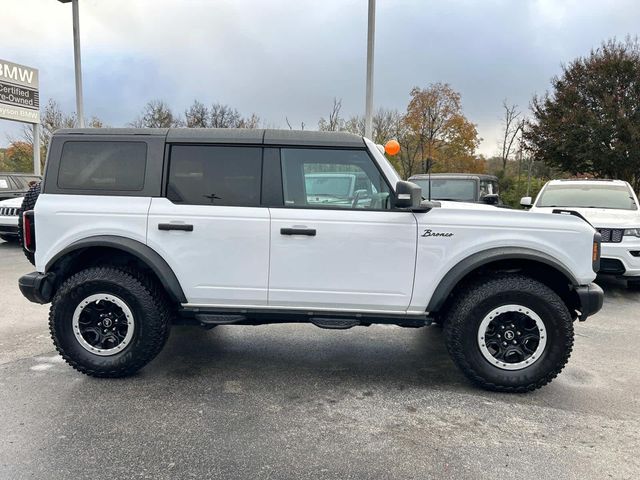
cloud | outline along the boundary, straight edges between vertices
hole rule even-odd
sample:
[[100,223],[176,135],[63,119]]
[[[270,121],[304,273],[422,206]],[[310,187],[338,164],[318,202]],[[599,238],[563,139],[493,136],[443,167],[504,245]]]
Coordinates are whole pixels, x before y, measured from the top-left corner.
[[[162,98],[180,112],[196,98],[208,104],[217,101],[231,104],[245,114],[255,112],[272,126],[285,126],[285,116],[298,126],[301,121],[314,128],[320,116],[327,114],[334,96],[343,98],[344,115],[363,113],[367,8],[366,0],[280,0],[268,1],[232,0],[224,1],[198,0],[80,0],[82,48],[86,114],[99,116],[112,125],[128,124],[150,98]],[[602,2],[598,0],[484,0],[449,0],[445,2],[418,0],[378,1],[375,70],[375,106],[405,109],[411,87],[446,81],[462,94],[464,113],[477,124],[484,140],[480,152],[493,155],[500,132],[501,101],[506,98],[526,110],[533,92],[543,92],[562,64],[598,45],[603,39],[635,32],[640,4],[633,0]],[[74,110],[73,59],[71,35],[71,7],[52,0],[3,0],[2,58],[40,68],[42,102],[54,97],[68,110]],[[0,121],[0,139],[14,128]]]

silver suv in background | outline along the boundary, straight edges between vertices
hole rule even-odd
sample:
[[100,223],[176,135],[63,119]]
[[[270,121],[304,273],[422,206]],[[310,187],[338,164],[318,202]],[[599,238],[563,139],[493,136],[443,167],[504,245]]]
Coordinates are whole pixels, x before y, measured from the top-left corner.
[[408,180],[422,187],[423,196],[432,200],[452,201],[474,203],[482,203],[492,205],[500,205],[498,178],[492,175],[480,174],[448,173],[436,173],[432,174],[419,174],[411,176]]
[[4,200],[14,198],[23,197],[32,183],[41,181],[41,177],[33,174],[25,173],[13,173],[15,172],[6,173],[0,172],[0,200]]

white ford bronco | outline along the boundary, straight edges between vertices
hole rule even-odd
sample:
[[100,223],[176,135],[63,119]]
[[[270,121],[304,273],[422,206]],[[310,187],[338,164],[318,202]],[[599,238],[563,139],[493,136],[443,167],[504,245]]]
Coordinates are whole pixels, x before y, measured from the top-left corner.
[[[482,209],[423,201],[419,186],[401,180],[378,147],[366,138],[344,133],[217,129],[74,129],[58,131],[51,140],[40,196],[30,195],[23,216],[23,241],[38,270],[19,278],[20,291],[32,302],[51,303],[49,327],[57,350],[72,367],[91,376],[114,377],[132,374],[153,359],[166,343],[172,322],[191,323],[205,327],[227,324],[248,325],[305,321],[321,327],[341,329],[378,323],[417,328],[435,322],[443,325],[447,347],[455,362],[473,383],[492,390],[523,392],[538,388],[557,376],[570,356],[574,340],[573,323],[600,310],[604,293],[594,282],[600,259],[600,235],[579,216],[538,214],[490,208]],[[344,179],[357,180],[357,187],[344,187]]]

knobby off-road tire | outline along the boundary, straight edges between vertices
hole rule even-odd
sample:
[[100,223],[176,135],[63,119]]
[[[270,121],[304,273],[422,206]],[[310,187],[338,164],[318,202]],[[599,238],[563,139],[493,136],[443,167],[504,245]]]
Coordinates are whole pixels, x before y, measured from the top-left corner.
[[24,246],[23,231],[23,212],[31,210],[35,207],[36,202],[41,192],[41,182],[37,182],[30,187],[23,200],[21,207],[18,212],[18,230],[19,242],[26,257],[32,265],[35,265],[35,258],[34,253],[27,251]]
[[0,235],[0,239],[4,240],[6,242],[13,243],[17,243],[19,242],[19,238],[15,236],[11,235]]
[[[570,357],[574,340],[573,321],[565,304],[555,292],[545,285],[531,278],[518,274],[504,274],[491,279],[468,284],[456,300],[446,318],[444,329],[447,349],[456,364],[473,383],[485,389],[504,392],[522,393],[539,388],[553,380],[561,371]],[[529,336],[534,340],[527,340],[530,349],[510,344],[523,334]],[[500,351],[491,350],[485,341],[491,341],[494,345],[499,342]],[[505,360],[510,358],[509,348],[515,359],[512,364]],[[529,334],[517,325],[525,322]],[[540,339],[535,347],[535,337],[536,330]],[[523,351],[534,357],[519,356]],[[503,341],[509,346],[503,347]]]
[[[162,349],[168,338],[170,330],[171,310],[165,294],[152,280],[134,272],[111,266],[87,268],[70,277],[61,285],[53,299],[50,311],[49,322],[51,335],[57,350],[67,363],[75,369],[87,375],[98,377],[124,377],[132,374],[150,362]],[[114,333],[109,330],[107,335],[120,335],[121,341],[114,347],[115,343],[108,339],[102,343],[96,340],[96,334],[101,336],[102,328],[107,326],[106,318],[110,318],[108,326],[115,329],[114,318],[130,322],[124,329]],[[91,323],[91,318],[100,318],[100,326],[98,333]]]

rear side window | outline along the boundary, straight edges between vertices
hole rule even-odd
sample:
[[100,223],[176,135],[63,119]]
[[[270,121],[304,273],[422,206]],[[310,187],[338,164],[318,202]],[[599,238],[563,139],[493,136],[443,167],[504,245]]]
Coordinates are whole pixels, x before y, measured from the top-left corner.
[[144,186],[147,152],[146,142],[86,141],[67,141],[63,146],[58,175],[58,187],[62,189],[87,190],[141,191]]
[[262,165],[262,147],[215,146],[209,145],[174,145],[171,149],[167,195],[168,199],[175,203],[199,205],[232,206],[260,206]]

